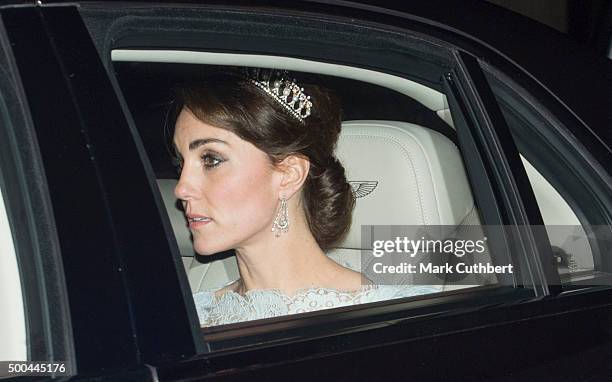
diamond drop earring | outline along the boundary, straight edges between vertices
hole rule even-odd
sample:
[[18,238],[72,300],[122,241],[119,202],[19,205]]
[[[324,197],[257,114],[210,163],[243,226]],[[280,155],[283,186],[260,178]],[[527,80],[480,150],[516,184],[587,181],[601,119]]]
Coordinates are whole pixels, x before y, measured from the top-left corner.
[[276,237],[280,237],[281,233],[287,233],[289,228],[289,220],[287,204],[287,199],[281,196],[280,202],[281,200],[280,207],[273,223],[272,230],[275,234]]

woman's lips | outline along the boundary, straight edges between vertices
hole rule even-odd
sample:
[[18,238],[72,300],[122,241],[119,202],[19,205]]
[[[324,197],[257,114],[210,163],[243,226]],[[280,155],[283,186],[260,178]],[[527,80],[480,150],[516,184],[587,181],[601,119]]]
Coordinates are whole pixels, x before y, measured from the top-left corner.
[[189,228],[194,228],[206,225],[212,221],[213,220],[209,218],[204,216],[190,215],[187,218]]

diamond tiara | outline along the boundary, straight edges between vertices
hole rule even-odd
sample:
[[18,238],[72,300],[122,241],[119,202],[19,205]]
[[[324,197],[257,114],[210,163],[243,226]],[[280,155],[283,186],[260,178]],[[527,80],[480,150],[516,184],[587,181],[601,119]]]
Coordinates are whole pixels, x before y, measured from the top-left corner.
[[296,84],[295,79],[289,80],[287,71],[261,69],[259,68],[245,68],[245,77],[252,83],[264,91],[271,97],[280,104],[294,117],[302,123],[305,123],[305,119],[311,115],[312,103],[309,96],[304,93],[304,89]]

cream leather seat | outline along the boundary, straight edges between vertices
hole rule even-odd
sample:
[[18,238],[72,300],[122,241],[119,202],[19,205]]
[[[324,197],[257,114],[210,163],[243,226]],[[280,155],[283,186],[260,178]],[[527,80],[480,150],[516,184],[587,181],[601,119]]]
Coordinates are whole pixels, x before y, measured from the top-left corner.
[[[360,270],[361,229],[362,225],[421,225],[444,226],[447,232],[438,232],[437,236],[448,238],[482,237],[480,223],[459,150],[451,140],[436,131],[406,122],[365,120],[344,122],[337,149],[337,155],[345,167],[347,176],[357,195],[351,230],[347,237],[339,247],[328,252],[329,256],[339,263],[356,270]],[[433,279],[441,284],[446,284],[445,280]]]
[[[470,231],[467,227],[479,229],[480,225],[460,153],[453,142],[438,132],[411,123],[391,121],[363,121],[345,121],[337,148],[337,155],[345,167],[348,179],[351,183],[357,197],[351,230],[341,245],[329,251],[328,255],[339,263],[356,270],[360,270],[361,225],[434,225],[457,226],[459,229],[445,233],[446,237],[456,237]],[[193,291],[221,288],[239,277],[234,256],[204,264],[195,260],[184,217],[175,206],[176,200],[173,193],[176,180],[158,180],[159,185],[175,232],[187,274]]]

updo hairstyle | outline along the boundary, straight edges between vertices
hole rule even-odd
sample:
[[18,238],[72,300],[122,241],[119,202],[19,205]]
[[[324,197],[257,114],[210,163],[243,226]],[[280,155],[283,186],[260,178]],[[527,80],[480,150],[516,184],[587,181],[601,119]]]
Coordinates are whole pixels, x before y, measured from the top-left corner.
[[230,131],[265,152],[274,166],[290,155],[302,156],[310,161],[310,168],[302,190],[302,201],[309,228],[321,249],[326,251],[340,243],[349,231],[355,202],[342,165],[334,155],[341,127],[341,113],[338,99],[331,92],[316,85],[297,82],[312,99],[311,115],[302,123],[294,117],[275,100],[244,77],[233,73],[221,72],[205,76],[203,79],[175,88],[175,116],[184,107],[188,108],[198,119],[207,124]]

